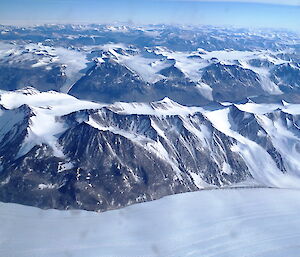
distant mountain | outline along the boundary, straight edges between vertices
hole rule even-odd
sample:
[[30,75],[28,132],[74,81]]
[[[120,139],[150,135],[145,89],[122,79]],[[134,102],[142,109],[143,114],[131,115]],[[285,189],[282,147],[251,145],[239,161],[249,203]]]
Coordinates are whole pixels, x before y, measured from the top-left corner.
[[[0,88],[4,90],[14,90],[26,87],[33,87],[43,91],[53,90],[70,94],[82,99],[111,103],[118,101],[126,101],[153,102],[168,97],[181,104],[201,106],[212,101],[242,101],[249,97],[275,96],[282,94],[295,94],[299,96],[300,70],[300,40],[299,35],[287,31],[232,29],[205,26],[201,27],[168,26],[164,25],[148,26],[104,25],[46,25],[26,28],[7,26],[0,26]],[[299,102],[297,96],[294,101]]]

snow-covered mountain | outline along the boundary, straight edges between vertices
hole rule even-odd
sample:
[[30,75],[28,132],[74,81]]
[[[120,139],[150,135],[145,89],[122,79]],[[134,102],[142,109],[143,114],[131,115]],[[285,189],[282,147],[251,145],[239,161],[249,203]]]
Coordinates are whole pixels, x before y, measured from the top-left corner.
[[117,208],[135,203],[156,199],[166,195],[217,187],[255,187],[300,188],[299,145],[300,141],[299,126],[300,105],[283,101],[271,104],[256,103],[250,100],[244,103],[235,104],[222,102],[200,107],[189,107],[181,105],[168,98],[150,103],[132,103],[118,102],[114,104],[102,104],[80,100],[66,94],[52,91],[42,92],[32,88],[11,92],[1,91],[0,136],[0,201],[13,202],[47,208],[76,208],[101,211]]
[[91,25],[50,25],[23,27],[0,25],[0,256],[32,257],[63,256],[196,256],[244,256],[298,256],[299,246],[300,131],[300,35],[293,32],[278,30],[229,28],[206,26],[136,25],[121,24]]

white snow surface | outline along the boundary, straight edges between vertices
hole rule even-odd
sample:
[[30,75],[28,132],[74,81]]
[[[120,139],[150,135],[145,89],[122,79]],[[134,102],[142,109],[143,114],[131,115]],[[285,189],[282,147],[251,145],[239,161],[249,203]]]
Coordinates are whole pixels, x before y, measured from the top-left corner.
[[0,256],[15,257],[83,257],[135,257],[139,256],[148,257],[184,257],[269,257],[298,256],[300,251],[300,219],[299,215],[300,203],[300,191],[283,189],[257,189],[250,189],[204,190],[196,192],[173,195],[155,201],[133,205],[122,209],[100,213],[81,211],[67,211],[45,210],[8,203],[0,203]]
[[196,86],[199,91],[202,95],[204,97],[207,99],[212,101],[213,99],[212,88],[208,85],[202,82],[200,84],[199,82]]
[[180,115],[184,116],[198,112],[205,111],[200,107],[187,107],[179,104],[167,97],[166,97],[160,101],[149,103],[132,103],[118,102],[107,107],[120,114],[143,114],[159,116],[174,115]]
[[9,55],[12,54],[12,55],[16,54],[20,54],[21,52],[19,49],[18,51],[16,45],[7,43],[5,43],[1,41],[0,44],[0,58],[4,58],[4,57]]
[[60,116],[65,115],[72,112],[84,109],[95,109],[100,108],[105,105],[88,101],[80,100],[72,96],[67,94],[61,93],[55,91],[41,92],[33,88],[26,88],[21,90],[13,91],[0,91],[0,104],[9,109],[14,109],[19,107],[24,104],[37,108],[41,111],[50,115]]

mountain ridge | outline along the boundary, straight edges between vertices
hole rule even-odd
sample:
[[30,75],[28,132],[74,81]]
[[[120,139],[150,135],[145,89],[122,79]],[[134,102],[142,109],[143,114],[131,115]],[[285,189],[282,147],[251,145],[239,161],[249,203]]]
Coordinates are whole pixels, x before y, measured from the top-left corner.
[[[126,103],[104,104],[79,100],[64,93],[50,92],[40,92],[31,88],[12,92],[1,91],[0,104],[5,107],[0,114],[0,120],[4,119],[7,112],[19,110],[30,123],[16,123],[12,126],[2,121],[1,131],[6,131],[4,138],[14,134],[14,143],[4,139],[0,140],[1,165],[0,184],[0,201],[15,202],[45,208],[70,209],[82,209],[100,211],[115,209],[135,203],[157,199],[167,195],[209,188],[251,186],[287,188],[299,188],[300,172],[296,165],[300,140],[299,125],[300,105],[290,103],[264,104],[247,101],[243,103],[229,103],[212,106],[193,107],[183,106],[166,97],[160,101],[149,103]],[[11,155],[17,145],[24,150],[17,155]],[[294,153],[293,157],[288,156],[290,151]],[[289,145],[283,146],[287,139]]]

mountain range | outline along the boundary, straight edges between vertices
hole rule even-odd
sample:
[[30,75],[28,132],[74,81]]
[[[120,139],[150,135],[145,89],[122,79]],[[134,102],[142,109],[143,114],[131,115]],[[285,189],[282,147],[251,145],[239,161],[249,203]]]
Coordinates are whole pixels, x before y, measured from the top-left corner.
[[212,188],[237,187],[264,187],[299,188],[300,105],[283,102],[268,104],[257,103],[250,101],[238,104],[221,102],[200,107],[183,106],[167,98],[152,103],[124,102],[117,102],[113,104],[101,104],[77,99],[69,95],[53,91],[41,92],[31,88],[21,90],[1,92],[0,139],[1,172],[0,177],[0,201],[13,202],[45,208],[56,208],[61,209],[76,208],[101,211],[122,207],[134,203],[157,199],[166,195]]

